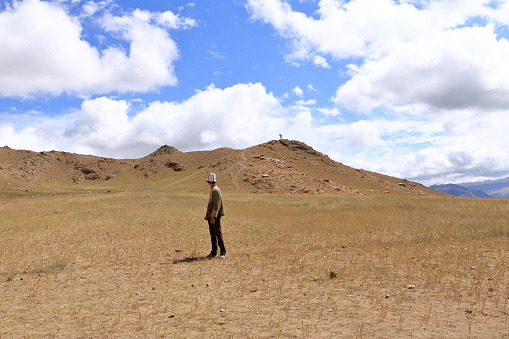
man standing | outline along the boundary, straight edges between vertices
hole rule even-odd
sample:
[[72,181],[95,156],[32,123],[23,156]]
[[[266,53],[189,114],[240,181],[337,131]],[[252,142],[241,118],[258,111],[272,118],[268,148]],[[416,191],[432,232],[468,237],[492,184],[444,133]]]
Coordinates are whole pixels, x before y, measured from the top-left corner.
[[211,259],[217,255],[218,245],[220,250],[220,259],[225,259],[226,251],[223,239],[220,220],[223,215],[224,217],[224,210],[220,188],[216,184],[216,177],[215,173],[209,173],[206,180],[211,188],[206,214],[205,218],[208,222],[211,239],[212,249],[207,258]]

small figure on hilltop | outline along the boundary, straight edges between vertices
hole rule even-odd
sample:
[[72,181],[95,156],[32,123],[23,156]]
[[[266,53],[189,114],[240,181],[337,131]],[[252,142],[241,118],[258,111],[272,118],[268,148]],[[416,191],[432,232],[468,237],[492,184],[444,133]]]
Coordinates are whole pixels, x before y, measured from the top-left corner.
[[279,139],[282,140],[282,134],[279,134]]
[[216,177],[215,173],[209,173],[206,180],[211,188],[206,215],[204,219],[208,221],[210,235],[211,239],[212,249],[207,258],[211,259],[217,255],[218,245],[220,250],[220,258],[224,260],[226,253],[226,249],[224,244],[220,221],[222,216],[224,216],[224,210],[220,188],[216,184]]

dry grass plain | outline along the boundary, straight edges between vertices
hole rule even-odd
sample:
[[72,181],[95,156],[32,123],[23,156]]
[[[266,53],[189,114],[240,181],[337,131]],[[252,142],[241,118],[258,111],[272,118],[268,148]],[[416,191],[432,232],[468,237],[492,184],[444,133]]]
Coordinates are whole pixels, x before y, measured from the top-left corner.
[[198,260],[209,252],[208,227],[202,219],[208,195],[205,186],[203,194],[159,194],[94,191],[89,194],[39,194],[31,192],[0,198],[0,276],[2,288],[0,303],[0,338],[425,338],[509,338],[509,205],[507,200],[478,200],[418,197],[359,197],[353,196],[224,194],[226,213],[223,224],[228,253],[226,259]]

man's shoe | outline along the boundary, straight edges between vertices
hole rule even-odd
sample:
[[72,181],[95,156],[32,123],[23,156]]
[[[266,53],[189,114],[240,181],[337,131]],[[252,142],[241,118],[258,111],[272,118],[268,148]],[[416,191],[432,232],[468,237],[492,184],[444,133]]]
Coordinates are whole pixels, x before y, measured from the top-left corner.
[[217,256],[217,253],[213,253],[211,252],[208,256],[207,254],[207,259],[211,259]]
[[220,259],[225,259],[225,254],[221,254],[223,255],[220,255]]

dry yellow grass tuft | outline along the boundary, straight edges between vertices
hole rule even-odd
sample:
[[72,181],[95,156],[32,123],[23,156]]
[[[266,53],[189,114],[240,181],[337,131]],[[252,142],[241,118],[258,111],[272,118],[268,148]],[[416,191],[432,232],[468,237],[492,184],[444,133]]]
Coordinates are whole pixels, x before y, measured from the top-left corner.
[[228,252],[226,259],[201,260],[209,251],[208,230],[203,218],[207,195],[205,186],[203,194],[156,194],[142,191],[80,194],[71,193],[14,195],[0,198],[0,283],[2,287],[0,306],[0,338],[33,337],[77,338],[86,337],[137,338],[295,338],[407,338],[411,337],[456,338],[508,338],[509,292],[508,266],[509,206],[506,200],[472,200],[440,198],[283,195],[224,194],[227,214],[223,226]]

